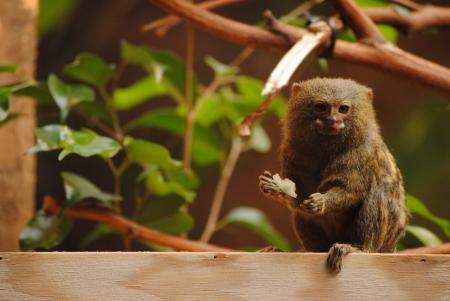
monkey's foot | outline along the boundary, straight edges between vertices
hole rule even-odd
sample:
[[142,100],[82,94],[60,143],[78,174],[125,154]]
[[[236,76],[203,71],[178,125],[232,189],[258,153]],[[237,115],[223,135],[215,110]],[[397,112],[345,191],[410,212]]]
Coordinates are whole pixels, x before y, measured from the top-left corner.
[[351,252],[360,252],[360,250],[348,244],[344,244],[336,243],[329,249],[326,265],[329,271],[333,273],[339,273],[341,270],[343,257],[350,253]]
[[279,182],[275,178],[269,171],[264,171],[263,175],[259,176],[259,187],[262,193],[268,198],[274,200],[283,204],[289,208],[292,208],[293,204],[295,204],[295,198],[289,195],[284,191],[283,187],[280,187]]
[[299,205],[302,211],[305,211],[306,213],[313,214],[323,214],[325,211],[325,204],[326,200],[324,195],[321,193],[313,193]]

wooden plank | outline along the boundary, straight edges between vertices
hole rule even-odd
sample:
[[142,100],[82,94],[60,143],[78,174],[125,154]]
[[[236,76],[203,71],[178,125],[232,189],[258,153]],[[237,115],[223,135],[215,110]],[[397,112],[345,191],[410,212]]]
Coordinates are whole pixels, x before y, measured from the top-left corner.
[[[10,113],[19,117],[0,127],[0,251],[18,251],[19,247],[17,238],[20,232],[32,216],[34,210],[35,188],[36,178],[35,174],[36,164],[34,155],[25,155],[25,151],[35,144],[35,128],[36,122],[34,101],[25,97],[12,97],[10,103]],[[10,73],[0,73],[0,85],[30,80],[34,78],[37,40],[36,27],[36,19],[38,11],[38,0],[0,0],[0,64],[17,64],[17,70],[14,74]]]
[[102,252],[100,253],[0,253],[0,300],[202,300],[384,300],[450,300],[450,255],[362,254],[351,254],[345,258],[342,272],[337,275],[329,274],[324,267],[326,254],[298,253],[141,253]]

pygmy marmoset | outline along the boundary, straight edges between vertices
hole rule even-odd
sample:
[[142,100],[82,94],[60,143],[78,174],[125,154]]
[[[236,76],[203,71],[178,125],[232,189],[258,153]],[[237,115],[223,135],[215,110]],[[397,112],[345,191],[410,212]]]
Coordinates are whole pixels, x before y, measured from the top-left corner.
[[327,266],[331,271],[340,272],[342,259],[348,252],[393,252],[399,239],[403,236],[408,218],[408,212],[406,208],[402,177],[393,157],[381,137],[372,104],[373,96],[372,90],[351,80],[336,78],[317,78],[293,84],[288,106],[288,112],[283,124],[283,138],[280,155],[282,167],[281,176],[293,180],[297,194],[295,198],[287,193],[267,170],[260,178],[260,188],[266,197],[284,203],[293,214],[293,223],[303,251],[322,252],[328,251]]

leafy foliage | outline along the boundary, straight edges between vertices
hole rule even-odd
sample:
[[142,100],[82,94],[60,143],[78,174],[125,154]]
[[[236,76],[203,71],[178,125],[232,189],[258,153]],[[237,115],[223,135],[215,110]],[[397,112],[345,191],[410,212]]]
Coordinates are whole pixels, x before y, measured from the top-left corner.
[[[30,95],[48,104],[55,103],[60,112],[60,123],[47,124],[36,130],[37,144],[28,152],[43,152],[60,150],[58,157],[62,161],[68,154],[76,154],[82,157],[99,157],[108,164],[115,182],[115,192],[120,192],[120,177],[131,165],[140,170],[135,180],[136,190],[134,198],[135,211],[131,217],[141,224],[172,235],[187,234],[194,227],[194,220],[187,207],[195,201],[200,181],[194,170],[186,170],[180,161],[174,157],[171,150],[161,144],[134,135],[139,129],[146,128],[158,129],[180,140],[184,137],[186,126],[186,107],[184,102],[185,68],[183,61],[177,56],[169,52],[122,42],[121,49],[122,61],[117,64],[121,68],[116,68],[93,54],[83,53],[77,56],[73,63],[64,68],[64,75],[82,83],[69,83],[52,73],[45,84],[31,84],[16,90],[25,95]],[[217,88],[209,92],[194,79],[193,90],[197,113],[193,122],[192,158],[195,166],[218,166],[225,159],[226,147],[230,143],[239,122],[244,116],[255,109],[263,99],[261,95],[263,83],[251,77],[240,75],[237,67],[224,64],[208,56],[205,61],[213,70]],[[62,176],[66,193],[63,205],[63,210],[81,205],[86,206],[100,206],[120,213],[122,195],[102,191],[90,180],[70,172],[63,172]],[[62,241],[69,230],[69,219],[59,216],[47,216],[39,210],[21,235],[24,249],[52,248]],[[289,243],[276,231],[262,212],[251,208],[236,208],[221,222],[221,227],[231,224],[238,224],[250,230],[281,249],[290,250]],[[246,144],[245,150],[268,151],[271,146],[270,139],[260,123],[253,126],[254,136]],[[81,246],[85,247],[104,236],[120,234],[107,224],[98,224],[82,241]],[[139,66],[144,72],[143,76],[126,86],[119,85],[121,70],[129,65]],[[86,118],[91,128],[74,129],[69,125],[73,111]],[[285,100],[278,96],[266,115],[283,115],[286,110]],[[146,104],[161,96],[172,98],[174,105],[147,109]],[[127,112],[138,108],[142,113],[130,120],[123,126],[118,122],[119,112]],[[94,131],[93,125],[107,134],[103,136]],[[7,101],[2,101],[2,108],[7,109]],[[161,247],[146,243],[152,249]],[[9,95],[11,90],[5,90],[4,94]]]

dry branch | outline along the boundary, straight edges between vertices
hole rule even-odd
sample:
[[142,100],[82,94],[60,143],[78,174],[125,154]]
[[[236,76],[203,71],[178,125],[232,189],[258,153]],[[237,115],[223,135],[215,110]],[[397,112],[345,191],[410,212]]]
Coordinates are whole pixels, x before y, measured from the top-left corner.
[[413,11],[409,14],[401,14],[390,8],[367,8],[363,10],[374,22],[391,25],[409,33],[415,32],[432,27],[446,27],[450,26],[450,8],[446,7],[441,7],[429,5],[424,5]]
[[350,27],[358,38],[368,41],[369,40],[373,43],[385,43],[385,39],[376,26],[372,21],[357,5],[353,0],[332,0],[333,4],[344,20],[346,24]]
[[445,244],[435,246],[431,246],[415,248],[407,249],[401,251],[401,253],[410,254],[450,254],[450,243],[443,243]]
[[[450,69],[447,68],[403,51],[393,53],[388,51],[379,50],[360,43],[351,43],[343,41],[337,41],[333,55],[334,58],[353,63],[363,64],[374,68],[403,76],[420,82],[442,90],[450,95]],[[290,45],[283,37],[263,29],[226,18],[197,7],[189,2],[181,0],[163,1],[165,0],[150,0],[154,3],[167,11],[175,14],[193,24],[198,28],[228,41],[242,45],[258,47],[269,49],[287,49]],[[284,33],[294,41],[297,40],[307,32],[303,29],[287,25],[285,25],[286,30]]]
[[[154,30],[157,36],[162,36],[166,34],[170,29],[178,24],[183,21],[179,17],[172,15],[167,16],[155,21],[145,24],[142,28],[143,31],[149,31]],[[209,0],[196,4],[203,9],[212,10],[228,5],[246,1],[247,0]]]
[[[64,215],[75,218],[100,222],[107,224],[127,235],[131,238],[149,241],[162,245],[174,248],[178,250],[187,251],[194,251],[198,252],[209,251],[215,252],[220,251],[232,251],[231,249],[190,240],[185,238],[169,235],[140,225],[118,214],[109,211],[97,209],[84,209],[78,208],[76,209],[68,209],[63,212]],[[44,200],[43,209],[50,214],[56,214],[61,211],[61,207],[51,196],[46,196]]]

